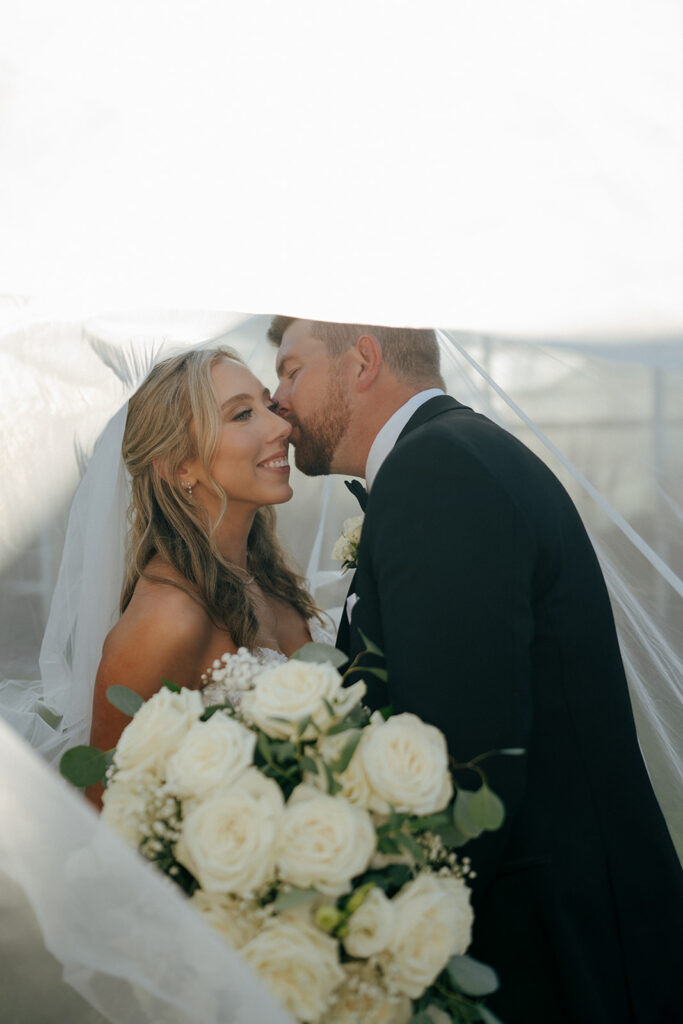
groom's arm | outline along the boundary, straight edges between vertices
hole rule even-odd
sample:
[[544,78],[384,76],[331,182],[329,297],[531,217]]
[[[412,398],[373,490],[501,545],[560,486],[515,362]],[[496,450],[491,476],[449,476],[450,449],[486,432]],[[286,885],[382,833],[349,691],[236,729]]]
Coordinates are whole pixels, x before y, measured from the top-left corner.
[[[528,745],[531,723],[530,646],[534,629],[530,597],[535,550],[532,534],[522,514],[508,494],[476,460],[443,439],[429,447],[412,445],[409,438],[396,452],[375,483],[363,538],[363,557],[369,557],[378,594],[391,701],[395,712],[413,711],[445,731],[451,756],[459,763],[491,750]],[[524,789],[525,757],[498,756],[483,763],[491,785],[504,800],[509,821],[513,817]],[[506,828],[479,841],[473,853],[483,883],[499,860],[508,832]],[[476,777],[468,772],[461,782],[469,788],[476,788]]]

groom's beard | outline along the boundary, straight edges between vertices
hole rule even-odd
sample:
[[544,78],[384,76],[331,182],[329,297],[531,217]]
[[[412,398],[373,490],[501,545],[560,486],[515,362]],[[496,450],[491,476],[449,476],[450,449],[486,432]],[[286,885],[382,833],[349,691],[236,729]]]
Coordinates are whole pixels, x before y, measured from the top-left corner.
[[330,473],[333,456],[346,431],[350,415],[350,406],[339,379],[332,379],[329,384],[319,410],[303,421],[291,415],[288,418],[293,427],[290,442],[295,447],[295,464],[303,473],[310,476],[325,475]]

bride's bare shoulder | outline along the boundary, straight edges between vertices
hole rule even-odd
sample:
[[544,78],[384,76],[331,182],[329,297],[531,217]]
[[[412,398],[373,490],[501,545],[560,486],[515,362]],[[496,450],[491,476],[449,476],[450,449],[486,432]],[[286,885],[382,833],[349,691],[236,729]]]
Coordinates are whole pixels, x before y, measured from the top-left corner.
[[[136,681],[141,676],[157,678],[159,671],[175,670],[175,674],[186,675],[185,666],[195,666],[207,644],[213,627],[206,610],[193,594],[193,589],[172,567],[160,563],[150,564],[148,578],[140,578],[126,610],[105,639],[99,673],[106,676],[128,674]],[[189,680],[184,679],[176,680],[182,685],[187,685]]]

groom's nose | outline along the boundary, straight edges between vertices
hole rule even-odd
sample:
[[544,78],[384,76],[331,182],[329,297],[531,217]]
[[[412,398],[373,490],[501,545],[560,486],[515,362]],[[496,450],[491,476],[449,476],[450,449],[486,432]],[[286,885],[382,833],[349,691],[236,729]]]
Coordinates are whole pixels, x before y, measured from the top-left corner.
[[291,410],[291,404],[286,393],[286,390],[281,383],[276,390],[273,396],[273,402],[277,404],[277,414],[284,418],[288,415]]

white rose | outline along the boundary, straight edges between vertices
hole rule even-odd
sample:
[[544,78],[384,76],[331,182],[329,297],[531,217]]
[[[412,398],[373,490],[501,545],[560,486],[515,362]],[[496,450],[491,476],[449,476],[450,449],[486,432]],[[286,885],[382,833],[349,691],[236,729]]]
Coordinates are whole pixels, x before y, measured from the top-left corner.
[[214,928],[218,930],[233,948],[240,949],[248,942],[255,937],[259,930],[259,922],[253,911],[257,908],[231,895],[208,893],[198,888],[192,898],[192,904]]
[[147,822],[147,802],[140,786],[115,779],[109,783],[103,794],[102,819],[123,838],[125,842],[135,848],[138,847],[143,835],[143,828]]
[[448,768],[448,754],[445,736],[436,727],[427,724],[413,714],[405,713],[390,718],[375,729],[370,730],[359,746],[358,755],[362,758],[364,771],[374,794],[370,804],[371,809],[380,813],[388,813],[391,805],[398,811],[422,815],[442,810],[449,802],[453,793],[451,777]]
[[176,857],[197,879],[205,891],[241,894],[249,894],[274,877],[274,844],[284,802],[278,785],[254,768],[247,770],[229,790],[208,798],[191,810],[182,823],[182,832],[175,849]]
[[344,521],[342,534],[335,543],[332,552],[332,558],[343,563],[347,561],[355,561],[360,540],[364,516],[359,514],[359,516],[351,517]]
[[334,1004],[325,1019],[325,1024],[403,1024],[407,1024],[413,1018],[413,1008],[410,999],[404,996],[390,995],[382,984],[381,977],[375,968],[366,963],[345,963],[346,982],[336,994]]
[[283,914],[268,921],[256,937],[244,947],[241,952],[266,985],[281,1002],[293,1017],[308,1024],[319,1021],[327,1009],[334,991],[344,980],[345,976],[339,962],[337,942],[300,916]]
[[256,734],[233,719],[216,712],[208,722],[197,722],[185,735],[176,752],[169,759],[166,766],[166,783],[169,790],[181,798],[202,797],[218,787],[229,787],[253,762],[253,753],[256,740]]
[[167,759],[177,748],[185,735],[205,711],[199,691],[184,689],[177,693],[163,687],[142,706],[124,730],[119,740],[113,762],[122,772],[131,773],[149,772],[162,773]]
[[[254,689],[245,692],[242,698],[241,710],[247,720],[256,725],[271,738],[292,739],[297,736],[297,723],[310,715],[319,728],[326,728],[331,719],[323,701],[338,705],[337,715],[341,716],[363,697],[365,690],[363,685],[342,690],[342,678],[330,663],[317,664],[291,660],[285,663],[265,670],[256,678]],[[309,729],[304,735],[308,738],[314,735],[314,731]]]
[[462,880],[452,877],[441,877],[428,873],[423,873],[407,884],[393,900],[396,916],[393,936],[388,948],[390,959],[386,978],[393,989],[412,998],[419,998],[427,987],[433,983],[452,956],[464,953],[470,944],[473,919],[469,890]]
[[394,927],[395,907],[380,887],[373,887],[357,911],[353,913],[348,921],[348,931],[343,941],[345,949],[352,957],[367,958],[382,951],[389,945]]
[[352,805],[342,797],[323,794],[313,787],[302,784],[294,790],[284,811],[278,833],[277,848],[277,867],[282,879],[301,888],[314,888],[328,895],[339,895],[349,891],[351,879],[366,869],[376,847],[376,834],[369,815],[363,810]]

